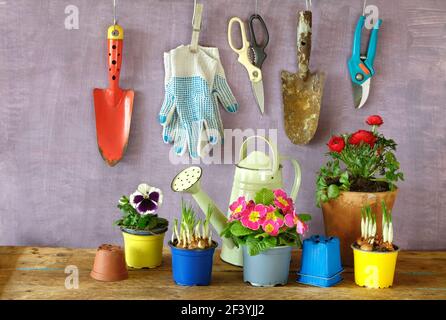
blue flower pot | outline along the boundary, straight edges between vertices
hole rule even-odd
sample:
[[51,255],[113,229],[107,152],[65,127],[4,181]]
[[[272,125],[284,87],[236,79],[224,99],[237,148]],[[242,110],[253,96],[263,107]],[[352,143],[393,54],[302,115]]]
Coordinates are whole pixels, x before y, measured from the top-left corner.
[[251,285],[261,287],[271,287],[277,285],[283,285],[287,284],[289,276],[289,270],[291,258],[292,247],[288,246],[271,248],[255,256],[250,256],[247,247],[243,245],[243,270],[244,282],[249,282]]
[[210,284],[212,273],[213,257],[215,249],[218,245],[214,241],[212,247],[207,249],[196,249],[192,250],[179,248],[175,247],[170,241],[169,245],[171,248],[173,278],[176,284],[183,286],[206,286]]
[[339,238],[333,237],[326,238],[325,236],[313,235],[308,239],[304,240],[302,252],[301,267],[298,277],[297,282],[320,287],[329,287],[338,283],[342,280],[341,273],[343,269],[341,265],[340,246]]

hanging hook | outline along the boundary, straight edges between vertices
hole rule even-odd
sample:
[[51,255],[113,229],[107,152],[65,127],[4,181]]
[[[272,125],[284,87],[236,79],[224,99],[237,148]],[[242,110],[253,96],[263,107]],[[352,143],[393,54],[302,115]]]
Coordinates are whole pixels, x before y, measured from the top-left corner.
[[306,0],[306,9],[307,11],[311,11],[312,4],[312,0]]
[[258,16],[258,0],[256,0],[255,3],[255,15]]
[[[195,23],[197,8],[197,0],[194,0],[194,7],[192,21],[192,26],[195,27]],[[200,30],[201,28],[201,22],[199,28]],[[201,31],[199,30],[198,30],[196,31]]]
[[367,0],[364,0],[363,9],[363,16],[365,16],[365,11],[367,4]]
[[197,4],[197,0],[194,0],[194,10],[192,20],[192,29],[193,29],[191,45],[191,52],[196,53],[198,49],[198,43],[202,25],[202,19],[203,5],[201,4]]
[[117,23],[117,15],[116,0],[113,0],[113,24],[116,25]]

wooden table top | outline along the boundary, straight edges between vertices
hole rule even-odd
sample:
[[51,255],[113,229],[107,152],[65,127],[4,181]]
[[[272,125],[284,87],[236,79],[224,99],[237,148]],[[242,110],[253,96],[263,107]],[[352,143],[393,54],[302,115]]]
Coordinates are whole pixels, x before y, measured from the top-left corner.
[[[107,283],[97,281],[89,277],[96,249],[45,248],[37,247],[0,247],[0,299],[7,299],[169,299],[212,299],[302,299],[306,300],[325,299],[446,299],[446,251],[426,252],[404,251],[399,254],[393,289],[368,289],[355,286],[352,268],[347,268],[343,274],[344,281],[332,288],[319,288],[296,283],[296,272],[299,267],[300,253],[294,252],[288,285],[271,288],[255,288],[243,282],[242,269],[221,262],[218,250],[215,255],[212,283],[206,287],[183,287],[175,285],[172,279],[170,251],[165,247],[162,266],[155,269],[129,270],[129,279],[121,282]],[[66,277],[65,268],[70,265],[79,268],[79,289],[66,289],[65,284]]]

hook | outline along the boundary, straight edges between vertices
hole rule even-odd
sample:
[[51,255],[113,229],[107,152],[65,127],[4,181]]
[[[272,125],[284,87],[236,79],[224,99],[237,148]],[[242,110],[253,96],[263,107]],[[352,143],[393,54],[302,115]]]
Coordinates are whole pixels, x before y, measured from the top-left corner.
[[258,16],[258,0],[255,0],[255,15]]
[[191,48],[191,52],[196,53],[198,49],[198,43],[202,25],[202,20],[203,4],[197,4],[197,0],[194,0],[194,9],[192,21],[192,25],[193,31],[192,35]]
[[116,0],[113,0],[113,24],[116,25],[117,23],[117,15]]
[[367,0],[364,0],[363,7],[363,16],[365,16],[365,11],[367,4]]
[[311,11],[312,4],[312,0],[306,0],[306,9],[307,11]]
[[192,21],[192,26],[194,31],[201,31],[201,20],[198,28],[198,30],[195,30],[196,26],[196,25],[195,21],[196,23],[197,6],[197,0],[194,0],[194,7]]

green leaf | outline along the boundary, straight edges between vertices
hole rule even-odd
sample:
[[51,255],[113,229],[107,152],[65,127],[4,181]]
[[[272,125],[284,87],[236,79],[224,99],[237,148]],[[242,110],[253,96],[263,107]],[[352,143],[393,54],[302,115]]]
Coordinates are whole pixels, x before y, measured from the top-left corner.
[[333,169],[333,175],[335,176],[339,176],[341,173],[340,165],[339,160],[337,160],[334,162]]
[[262,233],[258,233],[260,234],[255,235],[255,238],[266,237],[268,236],[268,233],[264,232]]
[[298,214],[298,218],[303,222],[307,222],[312,220],[312,218],[310,214]]
[[220,235],[221,237],[230,238],[232,234],[231,233],[231,229],[232,225],[237,221],[233,221],[233,222],[228,223],[221,232]]
[[349,184],[349,178],[348,171],[343,172],[340,176],[340,180],[339,178],[340,183],[345,184]]
[[251,235],[247,237],[246,244],[248,248],[248,253],[252,256],[258,255],[260,253],[269,249],[277,246],[279,241],[277,237],[269,236],[267,236],[262,239],[257,238]]
[[230,231],[234,237],[241,237],[253,234],[256,231],[247,228],[242,225],[239,221],[235,221],[237,222],[235,223],[231,226]]
[[273,204],[275,196],[272,190],[265,188],[262,189],[256,193],[254,200],[256,204],[260,204],[269,205]]
[[157,227],[158,227],[159,222],[158,218],[151,218],[153,219],[148,219],[146,223],[146,227],[145,228],[149,230],[154,229]]
[[325,193],[321,195],[321,198],[322,202],[327,202],[329,199],[327,195],[327,193],[326,195]]
[[326,188],[327,186],[326,182],[324,178],[320,176],[317,181],[317,186],[320,188]]
[[256,238],[250,237],[248,237],[246,241],[246,246],[248,247],[248,251],[249,255],[254,256],[259,254],[262,250],[262,248],[261,241]]
[[333,184],[329,186],[327,191],[328,193],[328,198],[331,199],[335,199],[339,196],[340,192],[339,187],[336,185]]
[[239,248],[241,246],[246,244],[246,240],[247,239],[243,238],[232,237],[232,239],[237,248]]
[[263,238],[262,243],[264,244],[265,250],[270,249],[268,248],[276,247],[277,245],[277,238],[272,236],[268,236],[268,237]]
[[140,229],[145,229],[148,224],[150,220],[150,216],[148,215],[144,216],[141,216],[138,222],[137,223],[137,227]]
[[290,229],[288,230],[284,233],[279,236],[279,245],[294,246],[296,245],[298,240],[299,240],[299,237],[296,232],[295,228]]

